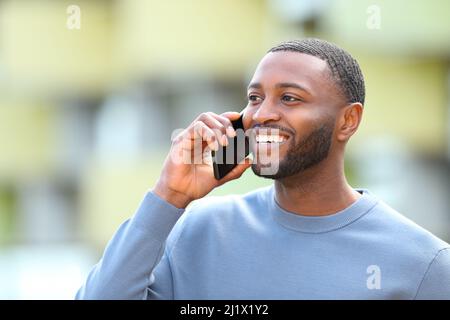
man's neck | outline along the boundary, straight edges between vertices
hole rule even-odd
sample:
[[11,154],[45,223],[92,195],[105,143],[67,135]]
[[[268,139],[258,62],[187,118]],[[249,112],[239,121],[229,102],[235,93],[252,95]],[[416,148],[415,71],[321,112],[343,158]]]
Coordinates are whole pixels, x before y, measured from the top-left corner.
[[275,181],[275,194],[276,200],[281,207],[286,210],[298,214],[310,216],[321,216],[333,214],[348,207],[362,196],[350,187],[346,180],[343,169],[343,165],[335,167],[327,167],[327,163],[322,163],[292,177],[281,179]]

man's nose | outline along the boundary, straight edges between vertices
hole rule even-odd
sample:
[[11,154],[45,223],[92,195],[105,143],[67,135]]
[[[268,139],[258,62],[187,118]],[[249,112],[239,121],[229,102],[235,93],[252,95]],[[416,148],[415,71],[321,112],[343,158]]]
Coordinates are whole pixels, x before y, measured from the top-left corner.
[[256,123],[265,123],[269,121],[276,121],[280,120],[280,115],[275,106],[269,101],[265,100],[260,105],[254,114],[253,113],[252,120]]

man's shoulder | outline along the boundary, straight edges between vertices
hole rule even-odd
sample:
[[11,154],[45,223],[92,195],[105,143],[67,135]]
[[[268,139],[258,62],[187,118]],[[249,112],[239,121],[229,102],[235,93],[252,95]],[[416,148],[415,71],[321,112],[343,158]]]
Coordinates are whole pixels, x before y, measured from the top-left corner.
[[450,247],[448,243],[438,237],[431,232],[410,219],[392,207],[382,200],[379,200],[376,206],[374,207],[369,219],[373,219],[374,223],[374,231],[380,233],[380,237],[383,236],[387,238],[396,248],[406,250],[413,254],[417,255],[418,258],[422,257],[426,259],[433,257],[441,250]]
[[187,208],[176,224],[169,238],[169,246],[173,246],[181,236],[184,240],[189,239],[183,243],[198,243],[200,238],[204,238],[207,234],[211,235],[219,230],[234,230],[248,225],[248,221],[255,221],[254,214],[261,214],[270,191],[270,187],[263,187],[241,195],[235,194],[220,196],[209,196],[192,202]]
[[225,214],[227,215],[239,213],[243,211],[248,211],[263,204],[267,200],[272,187],[271,185],[266,187],[262,187],[243,194],[232,194],[220,196],[213,195],[202,198],[191,203],[191,204],[187,209],[188,216],[195,216],[198,218],[211,215],[212,214],[216,216]]

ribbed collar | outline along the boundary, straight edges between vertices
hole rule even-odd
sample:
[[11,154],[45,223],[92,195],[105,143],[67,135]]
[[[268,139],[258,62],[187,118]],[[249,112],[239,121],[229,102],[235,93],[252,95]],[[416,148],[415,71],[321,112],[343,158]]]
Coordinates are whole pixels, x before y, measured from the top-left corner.
[[275,198],[275,189],[273,184],[269,189],[269,206],[275,220],[276,221],[283,226],[289,229],[305,233],[323,233],[328,232],[342,228],[350,224],[358,219],[371,210],[377,203],[378,199],[366,189],[354,189],[362,194],[362,196],[348,207],[340,211],[330,215],[317,217],[312,217],[294,213],[287,211],[280,207]]

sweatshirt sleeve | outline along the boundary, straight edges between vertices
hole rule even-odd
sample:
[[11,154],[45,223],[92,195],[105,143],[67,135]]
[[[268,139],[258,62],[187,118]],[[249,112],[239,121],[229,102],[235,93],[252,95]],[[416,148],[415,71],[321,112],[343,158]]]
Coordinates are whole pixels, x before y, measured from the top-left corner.
[[[166,239],[184,210],[176,207],[165,201],[152,192],[148,192],[144,198],[134,216],[123,223],[108,244],[100,261],[93,267],[84,284],[76,294],[76,299],[147,299],[172,297],[172,288],[170,270],[163,252]],[[152,273],[158,264],[158,273]],[[155,279],[157,274],[159,278]]]
[[415,299],[422,300],[436,299],[437,300],[450,300],[450,248],[444,248],[439,251],[430,264],[426,273],[420,285],[417,293]]

